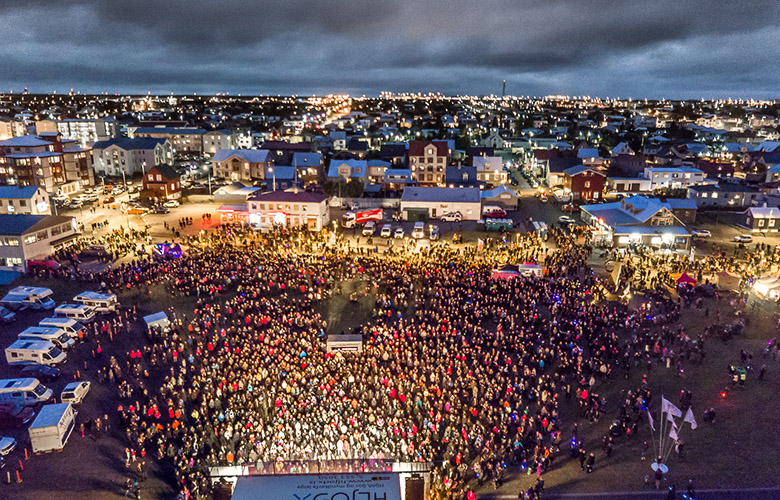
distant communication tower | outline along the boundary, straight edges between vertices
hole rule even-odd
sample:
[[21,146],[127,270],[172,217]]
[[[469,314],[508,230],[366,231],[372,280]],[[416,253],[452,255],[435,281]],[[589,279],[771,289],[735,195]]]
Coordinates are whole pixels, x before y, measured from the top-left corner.
[[503,80],[502,94],[502,98],[504,98],[506,94],[506,80]]

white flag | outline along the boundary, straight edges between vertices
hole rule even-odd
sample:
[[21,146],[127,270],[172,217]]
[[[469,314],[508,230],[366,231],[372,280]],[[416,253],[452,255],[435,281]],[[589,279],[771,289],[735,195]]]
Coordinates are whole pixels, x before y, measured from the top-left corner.
[[691,426],[691,430],[696,429],[697,425],[691,408],[688,408],[688,409],[685,415],[684,422],[689,422]]
[[669,437],[676,441],[678,440],[678,436],[674,426],[670,428]]
[[671,414],[673,413],[667,413],[667,419],[672,425],[676,427],[676,423],[674,420],[674,416]]
[[655,431],[653,418],[652,417],[650,411],[647,412],[647,413],[650,426],[653,431]]
[[669,401],[662,397],[662,412],[668,413],[676,417],[682,417],[682,411]]

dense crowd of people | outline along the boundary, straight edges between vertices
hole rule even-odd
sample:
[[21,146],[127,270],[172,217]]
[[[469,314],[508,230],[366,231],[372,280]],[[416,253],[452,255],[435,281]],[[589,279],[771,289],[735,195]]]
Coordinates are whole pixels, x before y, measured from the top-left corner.
[[[514,467],[536,476],[536,485],[520,493],[522,498],[538,498],[544,488],[544,474],[556,465],[565,449],[580,458],[584,472],[596,469],[596,446],[585,446],[575,427],[570,436],[560,420],[560,402],[575,399],[580,420],[598,421],[611,405],[594,390],[599,381],[651,370],[658,363],[681,372],[706,356],[704,336],[691,337],[677,321],[682,303],[659,296],[634,309],[593,299],[602,283],[586,265],[591,252],[588,229],[551,229],[547,246],[532,233],[496,242],[479,253],[475,247],[457,248],[441,242],[426,250],[358,246],[340,236],[291,230],[262,235],[235,224],[187,238],[188,253],[178,260],[139,258],[98,273],[64,273],[70,279],[91,280],[112,291],[137,290],[146,295],[158,283],[171,295],[194,305],[190,310],[170,310],[171,326],[148,330],[148,343],[128,353],[126,359],[111,357],[101,371],[101,379],[115,385],[122,402],[118,410],[127,433],[128,456],[171,461],[183,498],[201,498],[210,490],[209,467],[250,463],[260,471],[372,470],[388,460],[431,463],[433,499],[469,498],[475,482],[501,485],[507,468]],[[369,302],[371,313],[348,333],[361,333],[365,342],[360,352],[328,352],[325,342],[327,333],[340,333],[327,317],[327,303],[347,288],[358,288],[349,298]],[[644,376],[635,390],[626,394],[610,433],[636,437],[652,397]],[[543,278],[491,279],[491,269],[505,262],[534,262],[544,266]],[[127,330],[139,320],[134,308],[123,320],[102,326],[112,332]],[[605,436],[604,451],[610,457],[613,443]]]

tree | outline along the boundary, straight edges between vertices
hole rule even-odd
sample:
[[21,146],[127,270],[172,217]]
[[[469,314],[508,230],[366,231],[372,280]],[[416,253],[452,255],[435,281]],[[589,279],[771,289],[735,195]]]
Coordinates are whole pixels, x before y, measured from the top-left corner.
[[346,189],[341,192],[346,192],[346,196],[354,198],[358,198],[362,196],[364,189],[364,185],[360,180],[356,179],[351,179],[346,185]]
[[[328,180],[323,183],[323,192],[329,196],[339,196],[339,185],[341,183],[334,181]],[[342,191],[343,194],[343,188]]]

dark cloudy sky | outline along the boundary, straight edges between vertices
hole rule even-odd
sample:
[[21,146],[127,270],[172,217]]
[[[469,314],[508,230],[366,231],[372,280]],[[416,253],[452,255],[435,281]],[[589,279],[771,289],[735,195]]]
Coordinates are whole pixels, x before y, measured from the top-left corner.
[[72,87],[87,92],[215,93],[276,94],[346,93],[375,95],[384,90],[482,94],[500,93],[503,79],[512,95],[558,94],[666,98],[733,97],[780,98],[780,0],[336,0],[0,0],[0,25],[4,36],[0,48],[0,92],[28,88],[33,92],[66,91]]

